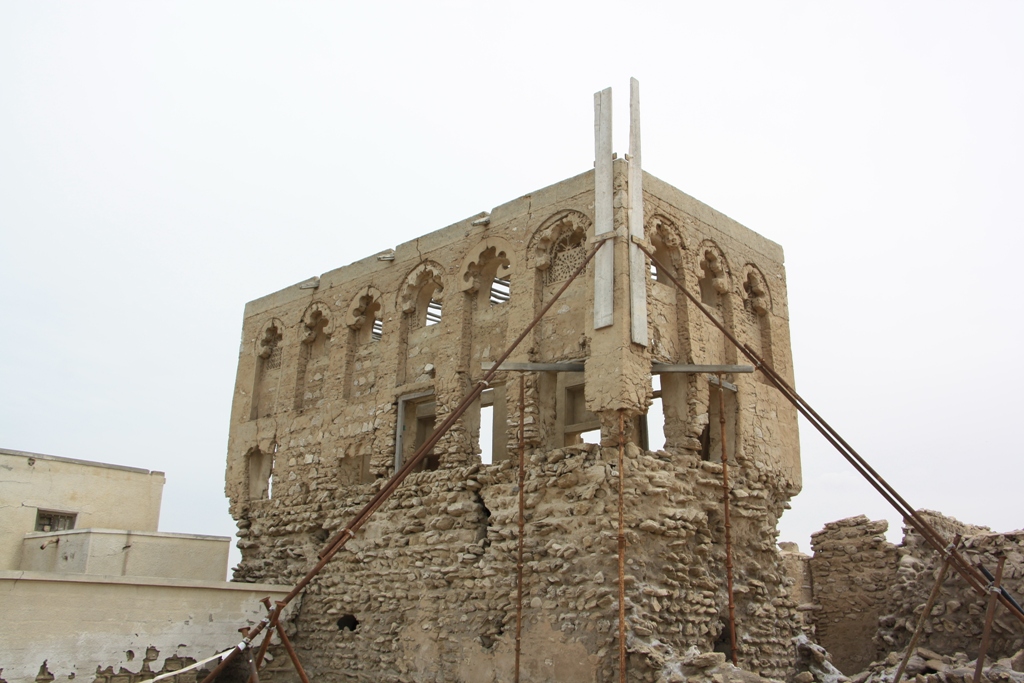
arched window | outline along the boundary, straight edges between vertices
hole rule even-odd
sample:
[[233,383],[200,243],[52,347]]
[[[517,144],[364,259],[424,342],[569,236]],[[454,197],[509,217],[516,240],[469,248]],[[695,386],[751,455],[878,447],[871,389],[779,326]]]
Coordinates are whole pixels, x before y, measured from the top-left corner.
[[699,267],[700,271],[699,285],[702,303],[708,306],[717,308],[722,304],[721,295],[727,292],[729,288],[724,259],[716,248],[710,244],[701,247]]
[[581,230],[564,230],[553,244],[551,251],[551,266],[546,273],[546,284],[564,281],[579,267],[586,257],[585,242],[586,234]]
[[501,306],[511,299],[511,260],[512,246],[502,238],[492,237],[484,240],[468,252],[460,269],[460,289],[477,297],[476,310],[483,310],[492,306]]
[[348,327],[354,331],[356,344],[360,345],[376,341],[383,339],[384,327],[383,323],[384,311],[380,292],[375,287],[366,287],[355,296],[349,307],[345,321]]
[[313,406],[323,399],[323,389],[328,372],[330,339],[333,328],[331,324],[331,313],[327,305],[321,302],[315,302],[307,310],[303,317],[300,331],[301,337],[295,391],[295,409],[299,410]]
[[410,316],[409,327],[414,329],[438,324],[442,320],[443,309],[442,305],[444,290],[442,279],[443,270],[439,264],[431,261],[426,261],[419,264],[407,277],[400,291],[399,300],[403,312]]
[[283,326],[279,320],[274,319],[265,324],[256,342],[255,353],[256,353],[253,390],[251,401],[250,416],[253,420],[273,414],[276,410],[277,399],[282,361],[282,352]]
[[263,500],[272,498],[272,480],[274,460],[274,453],[263,453],[259,447],[253,447],[246,455],[246,459],[248,475],[248,494],[249,500]]

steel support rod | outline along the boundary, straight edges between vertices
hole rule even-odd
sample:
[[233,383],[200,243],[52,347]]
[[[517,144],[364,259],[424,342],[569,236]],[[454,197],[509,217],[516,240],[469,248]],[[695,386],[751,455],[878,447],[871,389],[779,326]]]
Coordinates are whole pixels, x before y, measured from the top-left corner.
[[518,438],[518,528],[517,551],[517,588],[514,682],[519,683],[520,679],[520,663],[522,634],[523,574],[525,515],[525,433],[524,429],[525,417],[525,376],[521,374],[519,385],[519,415]]
[[893,683],[899,683],[923,631],[924,625],[934,605],[951,562],[951,551],[959,544],[961,537],[959,533],[954,536],[951,546],[944,554],[943,563],[917,624],[904,656],[896,672]]
[[212,683],[221,672],[244,650],[250,649],[251,641],[270,624],[270,620],[264,617],[248,634],[244,636],[242,641],[224,657],[218,665],[203,679],[201,683]]
[[624,412],[619,410],[618,458],[618,584],[618,599],[619,663],[619,677],[620,683],[626,683],[626,637],[625,614],[625,550],[626,544],[624,518],[624,486],[625,472],[624,457],[625,443],[624,424],[625,420]]
[[1004,555],[1000,554],[993,583],[988,586],[989,596],[983,631],[973,679],[973,683],[980,683],[980,682],[990,640],[996,604],[997,600],[1000,596],[1000,591],[1005,559]]
[[[645,245],[638,241],[639,246],[661,272],[713,323],[738,350],[746,356],[783,395],[869,483],[936,551],[943,552],[947,544],[926,519],[922,516],[843,439],[769,364],[765,363],[755,351],[741,342],[720,322],[659,262]],[[983,577],[958,551],[953,549],[951,565],[974,590],[981,594],[987,594]],[[1016,610],[1011,602],[1000,594],[998,598],[1020,621],[1024,622],[1024,614]]]
[[724,390],[721,386],[722,377],[718,375],[720,383],[718,390],[719,403],[723,483],[723,494],[725,538],[727,588],[731,657],[733,665],[738,666],[734,592],[730,505],[730,490],[728,474],[727,431],[725,414],[726,410]]
[[280,623],[276,623],[276,630],[302,683],[310,683],[309,679],[302,666],[295,650],[283,627]]

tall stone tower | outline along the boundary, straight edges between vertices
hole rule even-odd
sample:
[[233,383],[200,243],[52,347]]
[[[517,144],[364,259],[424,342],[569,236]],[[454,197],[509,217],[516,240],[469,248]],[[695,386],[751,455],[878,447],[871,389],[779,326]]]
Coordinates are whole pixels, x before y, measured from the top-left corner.
[[[769,385],[737,365],[742,359],[724,336],[670,281],[677,278],[717,320],[793,382],[782,248],[640,169],[638,102],[634,82],[630,155],[618,160],[611,150],[610,90],[596,95],[596,161],[594,169],[378,254],[251,302],[246,306],[232,414],[226,480],[243,556],[235,580],[286,583],[304,575],[327,538],[350,519],[447,416],[599,243],[601,248],[461,419],[446,433],[419,467],[307,589],[293,623],[300,658],[317,681],[511,681],[517,614],[522,614],[522,680],[610,681],[618,678],[620,424],[624,424],[623,483],[625,622],[629,680],[655,680],[689,649],[730,651],[726,565],[731,563],[738,658],[742,667],[776,677],[791,663],[792,604],[775,544],[777,519],[801,486],[796,413]],[[518,467],[521,414],[526,465],[523,600],[517,600]],[[732,547],[726,556],[722,452],[729,463]],[[653,268],[641,246],[653,253],[663,268]]]

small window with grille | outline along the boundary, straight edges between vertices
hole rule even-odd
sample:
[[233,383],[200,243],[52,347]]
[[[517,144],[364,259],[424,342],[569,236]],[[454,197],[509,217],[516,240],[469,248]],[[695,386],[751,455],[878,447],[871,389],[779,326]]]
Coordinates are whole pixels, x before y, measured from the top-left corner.
[[77,515],[74,513],[50,511],[39,509],[37,512],[35,531],[46,532],[69,530],[74,528]]

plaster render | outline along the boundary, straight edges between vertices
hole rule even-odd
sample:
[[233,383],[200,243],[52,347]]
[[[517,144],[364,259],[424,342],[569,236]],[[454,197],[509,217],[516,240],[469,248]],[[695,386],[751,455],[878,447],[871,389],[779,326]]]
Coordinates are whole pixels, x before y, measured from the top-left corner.
[[117,576],[154,577],[214,581],[223,581],[228,560],[230,539],[223,537],[186,534],[100,529],[84,529],[62,532],[25,534],[20,569],[28,571]]
[[[251,302],[246,306],[230,427],[226,483],[243,557],[234,580],[293,583],[313,564],[322,545],[376,492],[418,441],[445,417],[552,296],[594,241],[595,178],[592,170],[375,255]],[[721,465],[710,434],[720,391],[705,374],[662,374],[659,398],[652,387],[652,364],[736,364],[737,352],[665,278],[645,277],[648,344],[632,342],[628,221],[630,197],[628,161],[611,164],[612,324],[594,330],[594,264],[590,265],[509,359],[510,363],[582,361],[584,373],[525,372],[524,426],[527,460],[524,601],[524,680],[610,681],[617,656],[616,559],[617,441],[620,410],[627,424],[626,467],[627,585],[630,679],[654,681],[685,659],[690,647],[706,652],[723,647],[725,603]],[[516,469],[519,373],[501,372],[492,383],[497,428],[494,448],[480,448],[480,405],[475,406],[441,438],[423,470],[413,474],[308,588],[294,622],[300,659],[318,681],[509,680],[515,619]],[[796,604],[775,542],[777,518],[801,484],[795,410],[755,376],[737,373],[724,378],[739,390],[727,399],[740,666],[770,676],[783,676],[795,658]],[[712,313],[793,382],[782,248],[648,174],[642,174],[644,236],[692,292],[707,290]],[[660,451],[646,448],[643,417],[656,397],[664,404],[666,444]],[[310,318],[313,306],[329,323],[319,329],[321,349],[315,372],[309,370]],[[491,277],[505,277],[512,296],[502,304],[486,297]],[[580,443],[579,432],[597,428],[602,444]],[[482,449],[498,454],[490,464],[481,460]]]
[[75,528],[129,529],[156,532],[158,524],[164,478],[164,473],[141,469],[5,449],[0,449],[0,545],[0,569],[15,570],[20,568],[24,535],[35,531],[38,509],[76,514]]
[[4,619],[0,624],[0,678],[10,683],[35,683],[42,666],[58,680],[107,681],[133,681],[140,672],[180,668],[185,662],[202,660],[239,642],[238,626],[257,623],[266,612],[259,602],[265,595],[279,600],[288,590],[280,586],[235,584],[215,582],[64,575],[38,572],[0,571],[0,602],[4,607]]

